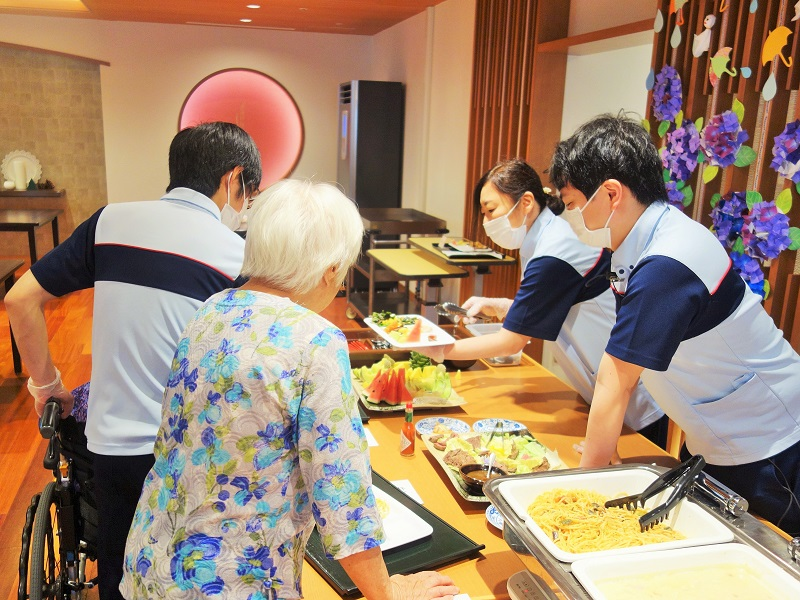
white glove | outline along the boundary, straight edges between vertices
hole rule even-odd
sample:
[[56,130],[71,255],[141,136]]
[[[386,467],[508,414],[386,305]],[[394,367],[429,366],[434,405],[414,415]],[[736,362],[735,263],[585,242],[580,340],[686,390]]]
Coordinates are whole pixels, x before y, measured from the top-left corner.
[[410,348],[405,348],[403,349],[419,353],[430,358],[433,362],[440,363],[445,360],[445,354],[448,349],[452,348],[453,344],[448,345],[430,346],[416,348],[418,347]]
[[48,400],[52,397],[58,400],[61,407],[61,417],[64,418],[70,415],[72,411],[74,403],[74,398],[70,392],[64,386],[61,380],[60,370],[56,369],[56,378],[50,383],[43,386],[38,386],[34,385],[31,378],[28,379],[27,385],[29,392],[35,399],[35,408],[37,415],[41,416]]
[[467,311],[467,315],[461,319],[464,324],[471,324],[477,322],[476,315],[481,314],[490,317],[496,317],[501,320],[505,317],[513,302],[513,300],[505,298],[492,298],[478,297],[472,296],[461,306]]

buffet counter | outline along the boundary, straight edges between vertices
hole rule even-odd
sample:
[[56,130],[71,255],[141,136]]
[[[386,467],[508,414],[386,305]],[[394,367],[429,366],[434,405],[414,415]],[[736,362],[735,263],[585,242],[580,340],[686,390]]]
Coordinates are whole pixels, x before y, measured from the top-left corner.
[[[502,532],[487,522],[485,514],[488,504],[468,501],[456,492],[447,476],[417,435],[415,456],[407,458],[399,454],[400,429],[403,422],[403,412],[366,412],[370,418],[365,427],[379,444],[370,448],[373,470],[390,481],[408,480],[422,500],[424,507],[485,548],[478,556],[442,568],[472,600],[509,599],[505,583],[512,575],[526,568],[549,581],[547,573],[533,560],[524,564],[503,538]],[[528,356],[517,366],[491,366],[481,360],[466,371],[451,374],[454,390],[467,401],[459,407],[415,411],[415,421],[432,416],[448,416],[473,424],[476,420],[503,418],[519,421],[546,446],[557,451],[567,467],[577,467],[581,457],[571,446],[584,438],[589,408],[573,390]],[[656,463],[662,466],[673,466],[677,461],[645,438],[626,428],[620,440],[619,451],[625,463]],[[340,598],[338,594],[306,561],[302,581],[304,597],[322,600]]]

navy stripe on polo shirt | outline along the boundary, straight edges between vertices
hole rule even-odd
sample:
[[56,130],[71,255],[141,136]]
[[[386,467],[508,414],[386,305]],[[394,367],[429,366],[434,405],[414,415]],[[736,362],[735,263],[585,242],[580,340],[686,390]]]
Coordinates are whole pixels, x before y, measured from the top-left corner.
[[709,290],[705,283],[687,266],[676,259],[661,255],[653,255],[642,260],[632,272],[624,295],[614,290],[617,307],[617,321],[610,338],[606,351],[617,358],[656,371],[666,371],[681,342],[698,336],[716,327],[731,315],[739,305],[745,292],[745,283],[730,266],[715,289]]
[[220,290],[233,285],[233,279],[210,266],[188,257],[171,253],[124,245],[99,243],[94,246],[97,259],[96,281],[112,281],[159,289],[195,299],[201,302]]
[[608,280],[604,274],[608,272],[610,267],[610,256],[608,252],[598,253],[598,260],[590,270],[583,276],[567,261],[551,256],[533,257],[527,264],[523,280],[503,324],[503,328],[518,334],[545,340],[552,341],[556,339],[573,305],[595,298],[608,289]]

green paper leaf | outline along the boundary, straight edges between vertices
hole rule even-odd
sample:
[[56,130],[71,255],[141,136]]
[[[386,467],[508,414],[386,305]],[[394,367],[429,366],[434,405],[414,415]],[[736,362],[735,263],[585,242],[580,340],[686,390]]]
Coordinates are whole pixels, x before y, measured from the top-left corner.
[[641,124],[644,129],[649,133],[651,132],[651,128],[649,120],[645,119],[642,119]]
[[663,180],[666,184],[671,178],[670,173],[668,169],[663,169],[662,174]]
[[719,167],[715,165],[709,165],[704,168],[703,173],[703,180],[706,184],[713,180],[716,176],[719,170]]
[[798,182],[795,187],[798,193],[800,193],[800,182]]
[[681,127],[684,115],[683,110],[680,110],[677,114],[675,118],[675,121],[676,127]]
[[737,154],[736,159],[734,165],[738,167],[742,167],[750,165],[754,161],[756,157],[756,153],[751,147],[747,146],[742,146]]
[[670,124],[668,121],[663,121],[659,124],[658,133],[659,137],[664,137],[664,136],[667,132],[669,128]]
[[741,237],[737,237],[737,238],[731,249],[733,253],[734,252],[741,254],[743,254],[745,249],[742,241]]
[[718,193],[714,193],[710,200],[710,205],[712,208],[716,206],[716,204],[720,201],[721,197],[722,196]]
[[800,228],[796,227],[790,227],[788,231],[788,237],[793,241],[788,248],[788,250],[792,251],[800,249]]
[[754,204],[762,201],[763,199],[762,195],[756,191],[746,191],[746,199],[748,210],[751,210]]
[[786,214],[791,210],[792,204],[792,197],[791,188],[786,188],[778,195],[775,201],[776,203],[776,207],[781,213]]
[[682,189],[684,198],[683,201],[683,206],[686,207],[692,203],[693,199],[693,191],[691,186],[687,185]]
[[704,153],[701,151],[699,151],[697,157],[697,163],[699,164],[705,162],[706,158]]
[[764,300],[766,300],[769,296],[771,289],[771,287],[769,281],[765,279],[764,282]]
[[699,133],[700,130],[701,132],[704,123],[704,119],[705,118],[701,117],[694,122],[695,126]]
[[732,112],[737,116],[739,123],[742,123],[744,115],[745,109],[744,105],[737,99],[735,97],[732,104]]

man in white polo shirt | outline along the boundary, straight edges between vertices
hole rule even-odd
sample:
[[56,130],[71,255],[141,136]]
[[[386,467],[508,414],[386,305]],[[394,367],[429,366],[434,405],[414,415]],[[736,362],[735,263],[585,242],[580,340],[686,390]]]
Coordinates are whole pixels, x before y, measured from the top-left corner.
[[26,271],[6,297],[5,302],[21,355],[30,375],[28,386],[39,414],[49,396],[61,399],[63,417],[70,413],[73,400],[51,358],[48,347],[44,307],[48,301],[77,290],[94,287],[91,383],[86,428],[89,449],[94,453],[94,477],[99,513],[98,558],[100,598],[121,598],[119,591],[125,542],[145,476],[153,464],[153,445],[161,420],[161,401],[178,339],[186,324],[206,298],[235,284],[243,259],[244,240],[234,232],[250,197],[258,188],[262,174],[259,152],[249,134],[232,123],[215,122],[184,129],[175,136],[169,150],[170,185],[159,201],[108,204],[75,229],[73,235]]
[[734,270],[724,248],[706,228],[667,204],[660,157],[647,132],[636,122],[620,116],[603,115],[588,122],[555,149],[549,173],[567,208],[563,215],[583,242],[612,249],[611,280],[617,303],[617,319],[601,361],[590,413],[581,467],[607,465],[616,444],[630,393],[640,378],[663,411],[684,430],[687,439],[681,458],[702,453],[708,464],[705,471],[748,499],[752,510],[794,536],[800,533],[800,359],[761,305],[761,297],[753,293]]

